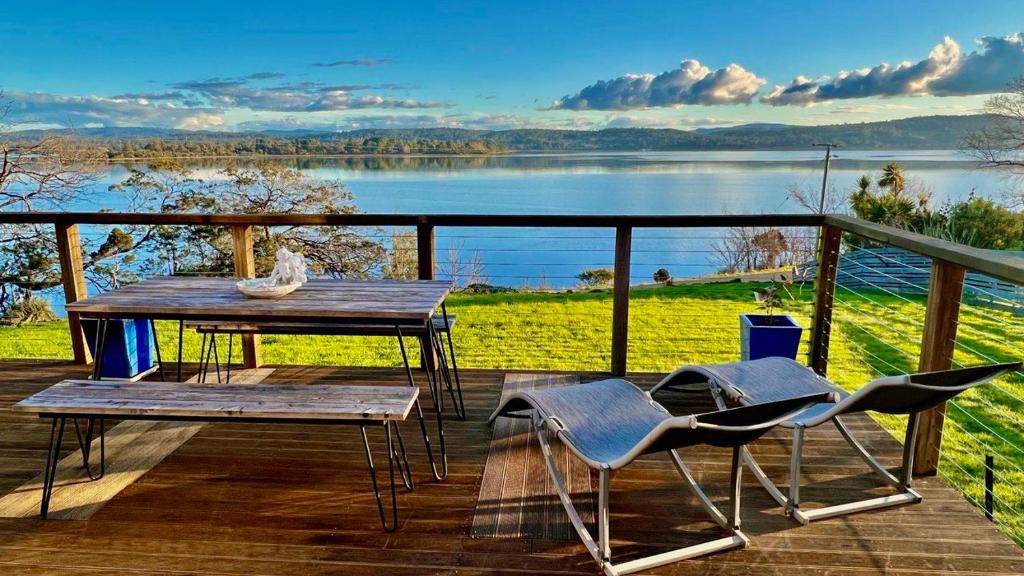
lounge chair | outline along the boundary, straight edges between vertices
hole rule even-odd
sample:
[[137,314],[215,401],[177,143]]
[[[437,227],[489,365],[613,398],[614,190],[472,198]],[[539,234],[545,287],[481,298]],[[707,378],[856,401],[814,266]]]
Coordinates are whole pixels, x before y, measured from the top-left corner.
[[[640,388],[624,380],[612,379],[597,382],[516,392],[506,398],[490,418],[491,423],[499,416],[532,417],[548,471],[572,524],[595,561],[607,575],[626,574],[697,556],[746,545],[749,539],[740,531],[740,447],[764,434],[778,423],[795,417],[801,411],[828,398],[822,394],[703,414],[674,417]],[[628,465],[641,455],[667,451],[675,466],[709,514],[730,535],[712,541],[613,565],[609,541],[609,484],[612,473]],[[590,534],[573,504],[550,448],[548,432],[564,443],[573,454],[600,473],[597,509],[597,542]],[[699,444],[733,449],[728,516],[721,512],[699,486],[675,449]]]
[[[743,458],[755,476],[778,503],[796,520],[802,523],[858,512],[922,501],[921,495],[911,488],[911,475],[920,413],[1006,372],[1021,369],[1020,362],[884,377],[872,381],[851,395],[809,369],[788,358],[771,357],[763,359],[726,364],[683,367],[667,377],[649,391],[653,394],[666,389],[690,389],[709,384],[715,401],[721,409],[727,409],[729,404],[752,405],[815,393],[826,393],[831,399],[783,422],[781,426],[793,429],[788,496],[765,474],[747,449],[743,449]],[[807,510],[801,509],[800,490],[801,461],[806,430],[831,421],[849,445],[885,482],[898,490],[898,494]],[[896,476],[880,464],[855,437],[840,417],[868,411],[908,416],[901,469]]]

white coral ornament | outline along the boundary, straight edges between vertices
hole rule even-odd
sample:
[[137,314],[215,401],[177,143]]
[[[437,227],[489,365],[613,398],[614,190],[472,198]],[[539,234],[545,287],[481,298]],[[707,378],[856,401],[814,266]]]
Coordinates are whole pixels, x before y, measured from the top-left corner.
[[293,253],[286,248],[280,247],[276,254],[276,261],[275,266],[270,276],[271,283],[280,286],[294,284],[305,284],[307,281],[307,265],[303,254],[299,253]]
[[266,278],[249,279],[239,281],[236,285],[240,292],[248,296],[258,298],[276,298],[284,296],[292,292],[307,282],[307,268],[304,256],[300,253],[293,253],[285,248],[281,248],[277,251],[275,266],[270,276]]

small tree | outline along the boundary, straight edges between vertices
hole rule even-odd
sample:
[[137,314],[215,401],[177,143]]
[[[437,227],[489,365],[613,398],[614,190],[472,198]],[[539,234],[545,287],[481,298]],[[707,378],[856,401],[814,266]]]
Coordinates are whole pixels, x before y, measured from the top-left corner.
[[461,247],[456,245],[454,241],[448,245],[447,256],[439,265],[439,272],[444,276],[457,288],[462,288],[474,284],[485,284],[489,282],[482,256],[479,251],[473,251],[468,258],[464,258]]
[[769,325],[772,323],[774,312],[776,308],[781,308],[785,305],[781,295],[784,293],[788,296],[790,300],[795,300],[789,288],[792,284],[792,280],[788,279],[785,275],[780,275],[780,282],[772,281],[768,287],[759,287],[754,290],[754,294],[755,300],[765,312]]
[[878,181],[878,187],[889,189],[892,196],[899,197],[903,193],[906,188],[906,178],[901,165],[894,162],[890,162],[883,167],[882,174]]
[[387,261],[383,268],[383,277],[394,279],[415,280],[418,276],[418,266],[417,257],[416,234],[409,232],[403,232],[391,235],[391,247],[389,251]]
[[605,286],[611,284],[614,279],[614,273],[611,269],[603,268],[585,270],[576,276],[577,278],[585,287],[594,288]]
[[653,279],[656,283],[665,284],[671,281],[671,275],[669,271],[665,268],[660,268],[653,273]]
[[[257,214],[302,213],[348,214],[356,212],[351,195],[340,181],[310,179],[299,171],[268,162],[258,163],[252,168],[227,168],[217,180],[205,181],[194,177],[189,170],[177,164],[162,161],[143,169],[135,169],[125,181],[110,188],[129,195],[132,208],[139,211]],[[230,274],[233,269],[233,246],[229,231],[224,226],[191,226],[184,228],[152,226],[113,229],[101,250],[94,253],[115,264],[104,269],[118,273],[122,280],[129,281],[134,268],[143,271],[173,267],[175,272]],[[267,276],[273,268],[277,251],[281,246],[306,255],[311,273],[332,277],[363,278],[379,272],[387,257],[384,245],[348,226],[262,226],[254,229],[254,252],[257,275]],[[123,256],[139,252],[144,246],[151,257],[137,264]]]
[[[13,210],[29,212],[40,210],[64,210],[85,196],[104,157],[98,147],[84,147],[64,138],[47,136],[31,139],[17,137],[3,121],[12,106],[0,92],[0,210]],[[20,321],[13,316],[45,306],[44,301],[34,297],[34,292],[54,287],[60,284],[56,239],[50,226],[37,224],[0,224],[0,312],[12,321]],[[28,316],[34,320],[44,316],[32,311]]]
[[[1018,178],[1024,178],[1024,75],[1008,84],[1008,93],[996,95],[986,101],[984,109],[990,120],[988,126],[967,136],[964,140],[963,147],[966,151],[978,159],[982,167],[996,169]],[[1008,202],[1014,209],[1024,209],[1024,186],[1018,185],[1015,190],[1008,195]]]

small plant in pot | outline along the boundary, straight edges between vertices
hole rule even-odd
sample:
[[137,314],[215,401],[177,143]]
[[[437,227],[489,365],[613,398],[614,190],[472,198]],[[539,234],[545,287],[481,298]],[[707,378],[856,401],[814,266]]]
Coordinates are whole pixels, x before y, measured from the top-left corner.
[[803,328],[791,317],[785,314],[777,314],[776,310],[784,306],[783,294],[787,295],[790,300],[794,299],[789,289],[792,281],[781,275],[781,283],[772,282],[770,286],[758,288],[754,291],[755,299],[764,311],[763,314],[740,314],[741,360],[749,360],[777,356],[796,359]]

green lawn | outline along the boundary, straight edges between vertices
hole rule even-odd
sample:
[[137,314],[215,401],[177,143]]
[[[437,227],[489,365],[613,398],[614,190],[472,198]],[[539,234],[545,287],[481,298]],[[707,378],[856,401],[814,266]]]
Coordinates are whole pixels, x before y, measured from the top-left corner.
[[[608,290],[587,293],[455,295],[449,299],[449,311],[457,315],[456,344],[460,366],[503,369],[608,370],[610,358],[612,296]],[[739,357],[738,314],[756,310],[751,294],[754,283],[725,283],[657,288],[638,288],[631,291],[629,365],[630,371],[669,371],[683,364],[733,361]],[[948,408],[941,473],[975,503],[983,502],[984,455],[994,453],[996,469],[996,518],[1004,530],[1024,545],[1024,433],[1019,423],[1024,412],[1024,380],[1019,373],[963,395]],[[924,298],[900,296],[879,291],[838,288],[828,376],[850,391],[879,375],[913,371],[916,367],[924,313]],[[342,338],[266,336],[264,340],[264,359],[269,363],[395,366],[400,360],[393,340],[386,338]],[[965,365],[1021,358],[1024,326],[1020,316],[967,302],[963,305],[955,362]],[[0,358],[69,358],[70,343],[65,321],[20,327],[0,327]],[[810,287],[795,291],[796,300],[787,304],[785,311],[808,327],[812,296]],[[169,355],[176,345],[176,323],[159,323],[158,330],[162,349]],[[198,356],[199,340],[194,334],[186,334],[185,358],[192,361]],[[893,418],[877,418],[881,424],[902,440],[901,420]]]

